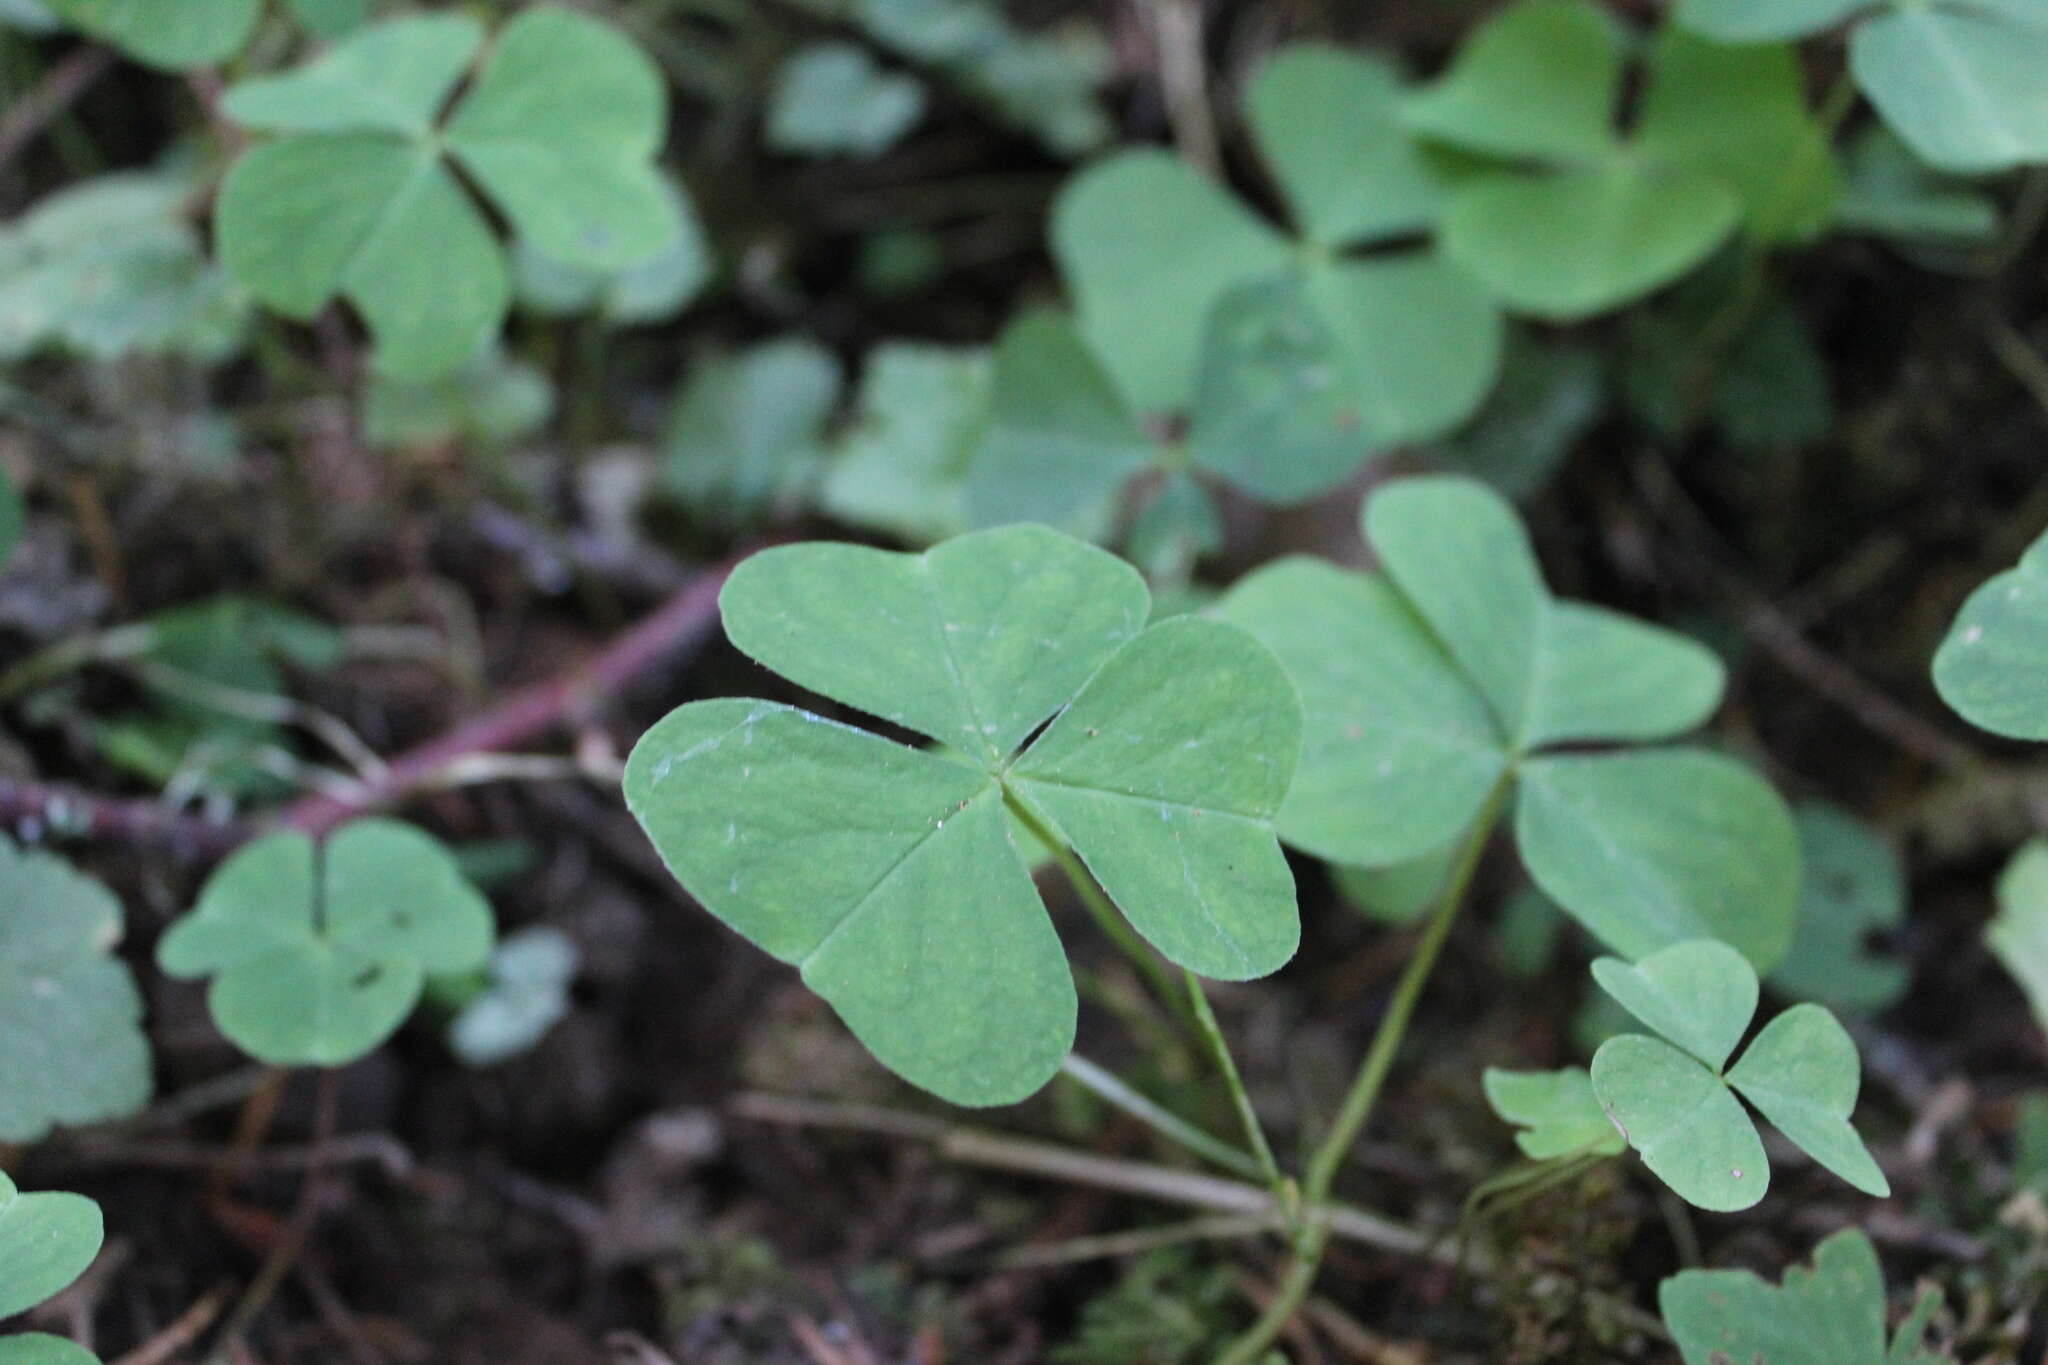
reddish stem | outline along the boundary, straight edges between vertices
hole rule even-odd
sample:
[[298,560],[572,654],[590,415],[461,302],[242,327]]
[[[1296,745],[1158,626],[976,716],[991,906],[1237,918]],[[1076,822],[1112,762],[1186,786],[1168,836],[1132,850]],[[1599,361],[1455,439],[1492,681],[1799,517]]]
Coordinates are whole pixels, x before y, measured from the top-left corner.
[[266,827],[283,826],[319,835],[358,815],[395,804],[457,760],[526,744],[566,718],[580,717],[707,633],[717,618],[717,596],[734,563],[730,560],[696,575],[646,617],[574,669],[514,692],[490,709],[394,759],[378,777],[342,794],[307,795],[268,819],[225,822],[178,810],[149,799],[110,797],[71,786],[0,777],[0,823],[31,842],[46,836],[163,846],[192,862],[216,858]]

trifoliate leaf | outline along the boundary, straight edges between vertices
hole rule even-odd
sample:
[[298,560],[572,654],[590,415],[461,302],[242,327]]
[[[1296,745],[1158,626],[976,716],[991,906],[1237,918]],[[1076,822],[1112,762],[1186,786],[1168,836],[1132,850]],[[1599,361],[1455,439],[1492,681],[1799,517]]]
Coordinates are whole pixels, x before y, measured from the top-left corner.
[[1401,479],[1377,491],[1364,510],[1364,531],[1393,582],[1293,559],[1267,566],[1232,589],[1217,612],[1257,635],[1281,658],[1304,698],[1308,729],[1300,773],[1282,809],[1279,826],[1287,841],[1334,862],[1371,866],[1405,862],[1442,848],[1468,827],[1497,783],[1520,782],[1516,837],[1539,885],[1595,934],[1632,957],[1694,937],[1719,937],[1766,965],[1782,955],[1797,891],[1797,847],[1788,812],[1769,786],[1729,761],[1690,751],[1540,756],[1550,743],[1667,738],[1704,719],[1721,694],[1722,669],[1708,652],[1665,631],[1550,597],[1513,507],[1473,479]]
[[1589,1074],[1582,1068],[1567,1068],[1551,1072],[1518,1072],[1488,1067],[1482,1078],[1487,1101],[1499,1117],[1520,1129],[1514,1137],[1525,1156],[1538,1161],[1583,1154],[1619,1155],[1627,1146],[1595,1095]]
[[0,835],[0,1142],[25,1143],[42,1139],[54,1125],[76,1127],[132,1115],[148,1101],[152,1086],[150,1048],[141,1027],[142,1001],[129,969],[113,952],[123,932],[121,905],[103,885],[75,870],[53,853],[21,850]]
[[11,1317],[46,1300],[71,1285],[91,1264],[103,1243],[104,1227],[99,1206],[83,1196],[62,1192],[22,1193],[4,1173],[0,1173],[0,1318]]
[[1999,735],[2028,740],[2048,739],[2048,609],[2048,533],[2029,546],[2016,568],[1997,574],[1974,591],[1961,608],[1933,660],[1933,680],[1947,704],[1970,723]]
[[2037,1019],[2048,1029],[2048,841],[2034,840],[2023,846],[2000,875],[1997,888],[1998,912],[1985,931],[1986,944],[2024,990]]
[[677,396],[665,436],[663,485],[701,516],[728,522],[755,518],[814,479],[824,460],[823,427],[838,399],[842,381],[838,358],[809,340],[789,338],[761,344],[728,357],[713,357],[695,368]]
[[1865,1013],[1885,1008],[1901,997],[1908,983],[1909,969],[1902,960],[1870,951],[1868,936],[1900,925],[1906,910],[1906,879],[1897,851],[1876,831],[1844,810],[1810,801],[1794,812],[1802,850],[1803,876],[1801,898],[1791,950],[1769,979],[1778,990],[1847,1013]]
[[812,155],[850,154],[873,157],[887,150],[908,133],[924,113],[924,86],[913,76],[883,71],[864,48],[851,43],[820,42],[794,53],[778,71],[769,106],[766,137],[770,146],[779,151]]
[[1060,946],[1007,828],[1010,809],[1072,848],[1138,928],[1171,958],[1205,974],[1243,978],[1275,970],[1292,953],[1297,932],[1291,879],[1270,826],[1299,750],[1299,706],[1276,661],[1240,630],[1184,617],[1144,629],[1150,603],[1141,578],[1114,558],[1042,527],[1014,527],[957,537],[917,557],[846,545],[805,544],[762,552],[740,566],[720,598],[728,635],[741,650],[799,684],[941,742],[943,754],[915,750],[789,707],[735,699],[685,705],[645,734],[627,763],[627,801],[683,884],[718,917],[770,953],[794,964],[878,1058],[907,1079],[959,1104],[1012,1103],[1045,1084],[1071,1044],[1076,1001]]
[[417,377],[447,372],[480,351],[501,323],[511,294],[504,252],[454,172],[456,166],[487,193],[523,241],[558,261],[599,270],[624,269],[660,252],[681,233],[673,195],[650,163],[666,128],[665,87],[645,56],[609,26],[562,9],[542,5],[525,11],[502,28],[477,75],[437,133],[435,119],[484,38],[476,23],[459,15],[419,15],[362,29],[297,71],[243,83],[227,92],[226,112],[249,126],[288,134],[245,153],[223,183],[216,224],[223,261],[260,299],[290,316],[310,317],[338,295],[362,312],[377,341],[380,368]]
[[418,1001],[425,976],[480,969],[489,955],[494,926],[489,905],[463,878],[445,846],[413,827],[386,819],[360,819],[341,827],[320,846],[296,831],[265,836],[239,850],[209,878],[194,909],[170,928],[158,945],[158,962],[166,973],[181,978],[212,976],[208,1005],[222,1032],[253,1057],[274,1065],[344,1066],[379,1046],[397,1029]]

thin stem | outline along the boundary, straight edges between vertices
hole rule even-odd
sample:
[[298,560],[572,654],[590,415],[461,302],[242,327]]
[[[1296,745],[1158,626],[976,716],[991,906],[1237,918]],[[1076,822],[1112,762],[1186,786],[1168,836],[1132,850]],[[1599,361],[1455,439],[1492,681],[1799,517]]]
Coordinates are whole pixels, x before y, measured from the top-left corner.
[[1169,1111],[1101,1067],[1076,1054],[1070,1054],[1062,1064],[1062,1072],[1101,1099],[1193,1153],[1239,1175],[1253,1179],[1269,1178],[1265,1167],[1257,1158],[1220,1140]]
[[1045,826],[1025,804],[1004,789],[1005,805],[1047,850],[1105,935],[1132,961],[1159,1000],[1177,1020],[1191,1023],[1191,1017],[1169,968],[1128,923],[1065,844]]
[[1336,1177],[1374,1109],[1424,989],[1456,919],[1513,782],[1512,772],[1503,774],[1488,795],[1458,855],[1437,908],[1395,988],[1394,994],[1331,1128],[1313,1152],[1303,1182],[1302,1201],[1311,1214],[1298,1228],[1292,1260],[1276,1293],[1258,1320],[1217,1359],[1216,1365],[1255,1365],[1286,1328],[1311,1290],[1331,1233],[1324,1207]]
[[1198,1029],[1224,1080],[1261,1176],[1274,1191],[1284,1207],[1292,1203],[1296,1193],[1293,1183],[1282,1174],[1201,981],[1194,973],[1183,968],[1183,972]]

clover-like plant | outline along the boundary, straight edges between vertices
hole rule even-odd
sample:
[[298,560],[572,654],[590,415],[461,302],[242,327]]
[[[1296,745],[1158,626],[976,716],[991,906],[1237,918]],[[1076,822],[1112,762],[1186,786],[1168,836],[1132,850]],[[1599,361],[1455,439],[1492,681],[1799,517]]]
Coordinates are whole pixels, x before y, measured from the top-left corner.
[[1799,888],[1799,852],[1791,815],[1772,787],[1737,761],[1698,748],[1634,747],[1678,735],[1703,722],[1720,700],[1725,672],[1713,654],[1684,637],[1603,609],[1552,598],[1512,505],[1474,480],[1440,476],[1399,480],[1378,490],[1363,507],[1363,529],[1386,574],[1383,578],[1296,556],[1243,578],[1217,608],[1273,648],[1302,692],[1307,728],[1300,771],[1279,812],[1278,831],[1291,845],[1337,863],[1382,867],[1437,856],[1513,800],[1515,841],[1536,884],[1602,942],[1633,959],[1691,938],[1722,938],[1766,970],[1786,952]]
[[1517,1127],[1516,1144],[1530,1160],[1547,1161],[1583,1155],[1614,1156],[1625,1150],[1626,1141],[1602,1107],[1586,1069],[1570,1067],[1548,1072],[1520,1072],[1490,1067],[1481,1076],[1485,1098],[1498,1116]]
[[221,254],[230,271],[261,300],[291,317],[309,318],[339,295],[360,311],[375,338],[379,367],[418,376],[444,372],[473,356],[498,332],[512,291],[504,250],[463,181],[477,185],[523,241],[558,263],[606,270],[629,266],[663,251],[683,230],[672,191],[652,165],[666,127],[666,89],[655,68],[628,39],[606,24],[561,8],[537,5],[500,29],[480,69],[444,118],[442,110],[484,43],[483,28],[462,14],[434,14],[392,20],[363,29],[294,72],[242,81],[228,91],[222,107],[237,123],[282,135],[243,154],[223,183],[215,221]]
[[2048,533],[2033,541],[2016,567],[1996,575],[1977,588],[1963,605],[1933,660],[1933,678],[1940,696],[1962,717],[1978,727],[2006,737],[2036,741],[2048,740]]
[[1924,1346],[1927,1324],[1940,1297],[1927,1292],[1887,1345],[1884,1279],[1875,1250],[1867,1234],[1852,1228],[1834,1234],[1817,1246],[1811,1269],[1796,1266],[1787,1271],[1781,1288],[1746,1270],[1685,1270],[1661,1283],[1658,1307],[1687,1365],[1726,1365],[1733,1362],[1766,1362],[1770,1365],[1939,1365],[1950,1358]]
[[107,888],[51,853],[22,849],[0,835],[0,1141],[18,1143],[37,1141],[55,1126],[79,1126],[132,1115],[148,1100],[151,1089],[151,1054],[141,1026],[142,1001],[130,971],[113,951],[122,936],[122,906]]
[[[171,6],[152,0],[43,0],[49,9],[66,23],[110,43],[140,62],[168,70],[214,64],[236,54],[247,44],[264,10],[263,0],[182,0]],[[361,24],[369,12],[370,0],[285,0],[286,7],[300,24],[315,35],[334,36]]]
[[1639,116],[1626,136],[1614,127],[1625,79],[1624,36],[1609,15],[1588,0],[1521,0],[1472,32],[1443,78],[1408,99],[1402,114],[1417,133],[1489,162],[1460,171],[1442,217],[1443,250],[1513,307],[1547,317],[1580,318],[1634,299],[1685,273],[1743,225],[1760,242],[1802,240],[1825,226],[1838,185],[1825,133],[1806,107],[1797,57],[1785,46],[1725,47],[1670,28],[1656,38]]
[[794,682],[942,745],[925,752],[784,704],[738,698],[687,703],[646,731],[627,760],[625,798],[674,874],[709,911],[768,953],[793,964],[879,1060],[906,1079],[958,1104],[991,1105],[1024,1099],[1054,1075],[1073,1042],[1077,999],[1064,952],[1010,832],[1014,818],[1073,867],[1074,854],[1137,931],[1171,961],[1203,976],[1242,980],[1273,972],[1294,953],[1299,932],[1291,874],[1272,828],[1300,746],[1300,703],[1276,659],[1241,629],[1186,617],[1147,626],[1149,594],[1138,573],[1111,555],[1043,527],[1017,526],[963,535],[916,556],[836,543],[775,547],[744,561],[720,594],[725,633],[740,650]]
[[[22,1312],[66,1289],[94,1262],[104,1239],[103,1217],[96,1202],[69,1192],[21,1193],[6,1174],[0,1171],[0,1320]],[[0,1338],[0,1365],[98,1365],[91,1354],[60,1338],[34,1333]]]
[[240,849],[209,877],[193,910],[173,925],[158,944],[158,965],[174,978],[212,977],[207,1001],[216,1026],[250,1056],[273,1065],[341,1066],[362,1057],[390,1037],[418,1003],[427,975],[480,971],[489,959],[495,927],[489,904],[466,880],[442,843],[412,826],[385,819],[359,819],[341,827],[320,844],[301,832],[287,831],[263,836]]
[[1746,44],[1805,37],[1857,19],[1849,37],[1849,66],[1855,81],[1890,126],[1926,161],[1951,172],[1985,172],[2048,159],[2048,105],[2040,97],[2040,71],[2048,62],[2048,11],[2035,0],[1676,0],[1673,21],[1723,42]]
[[[1320,383],[1290,403],[1312,399],[1328,430],[1294,436],[1316,456],[1309,470],[1288,471],[1290,458],[1268,457],[1273,485],[1266,490],[1243,468],[1222,471],[1264,497],[1299,498],[1335,485],[1377,449],[1442,434],[1471,414],[1493,382],[1503,341],[1501,320],[1481,289],[1427,247],[1356,256],[1346,253],[1428,231],[1441,209],[1441,189],[1400,125],[1398,85],[1391,71],[1370,59],[1319,47],[1292,47],[1273,57],[1246,88],[1245,113],[1254,139],[1280,187],[1298,236],[1280,234],[1192,167],[1163,151],[1131,150],[1102,159],[1064,186],[1053,212],[1052,245],[1087,337],[1130,411],[1144,417],[1185,412],[1214,379],[1198,373],[1211,313],[1228,294],[1266,283],[1275,288],[1239,295],[1247,319],[1223,324],[1223,339],[1247,332],[1259,365],[1277,343],[1320,350]],[[1247,450],[1235,462],[1249,467],[1259,453]]]
[[1732,1211],[1754,1206],[1769,1187],[1769,1169],[1755,1125],[1735,1095],[1741,1095],[1812,1159],[1866,1194],[1887,1196],[1890,1186],[1849,1122],[1861,1082],[1855,1043],[1830,1012],[1815,1004],[1797,1004],[1770,1020],[1731,1067],[1728,1060],[1747,1031],[1758,1004],[1757,972],[1741,954],[1717,940],[1698,940],[1663,949],[1632,966],[1615,958],[1596,959],[1591,970],[1602,988],[1658,1037],[1627,1033],[1603,1043],[1591,1064],[1592,1087],[1602,1107],[1651,1171],[1687,1201],[1707,1210]]

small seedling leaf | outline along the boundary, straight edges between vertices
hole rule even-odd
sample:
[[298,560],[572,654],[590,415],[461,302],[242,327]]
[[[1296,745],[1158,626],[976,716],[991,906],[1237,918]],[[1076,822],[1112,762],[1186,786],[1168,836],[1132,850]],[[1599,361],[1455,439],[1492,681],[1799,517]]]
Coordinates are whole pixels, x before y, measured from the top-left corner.
[[152,1087],[149,1045],[141,1027],[142,1001],[128,967],[113,952],[122,935],[122,906],[103,885],[79,872],[52,853],[20,849],[0,835],[0,1142],[25,1143],[41,1139],[56,1125],[75,1127],[133,1115],[147,1102]]
[[417,1003],[425,976],[480,969],[489,955],[494,927],[489,904],[465,881],[446,847],[417,829],[388,819],[359,819],[340,828],[318,849],[309,837],[292,831],[265,836],[236,852],[205,884],[198,903],[158,944],[158,963],[170,976],[211,976],[208,1005],[222,1032],[251,1055],[274,1065],[343,1066],[369,1053],[393,1033]]
[[1996,575],[1974,591],[1964,603],[1932,662],[1935,686],[1948,705],[1970,723],[2000,735],[2027,740],[2048,740],[2048,595],[2048,533],[2030,545],[2015,568]]
[[1719,1074],[1743,1037],[1757,1008],[1759,985],[1755,970],[1741,954],[1718,940],[1702,939],[1677,944],[1647,956],[1633,966],[1611,956],[1595,960],[1590,968],[1600,986],[1642,1023],[1685,1050],[1710,1070]]
[[1515,1136],[1518,1147],[1528,1158],[1539,1161],[1584,1154],[1619,1155],[1626,1147],[1625,1141],[1601,1106],[1587,1071],[1577,1067],[1548,1072],[1518,1072],[1488,1067],[1482,1078],[1486,1099],[1498,1116],[1521,1129]]
[[492,1066],[533,1048],[569,1009],[569,991],[578,969],[579,955],[575,942],[560,931],[538,925],[507,936],[493,951],[485,990],[467,1003],[448,1026],[450,1049],[469,1066]]
[[103,1217],[97,1204],[82,1196],[64,1192],[22,1193],[4,1173],[0,1173],[0,1318],[11,1317],[46,1300],[69,1286],[90,1266],[104,1239]]

